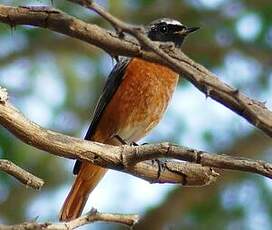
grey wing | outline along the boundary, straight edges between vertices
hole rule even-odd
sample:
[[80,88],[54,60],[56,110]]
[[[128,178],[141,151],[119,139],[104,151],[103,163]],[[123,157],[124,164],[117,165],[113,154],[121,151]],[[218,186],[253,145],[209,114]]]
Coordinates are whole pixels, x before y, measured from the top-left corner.
[[[96,106],[92,121],[89,127],[84,139],[89,141],[91,137],[94,133],[98,124],[102,114],[107,105],[118,88],[121,82],[124,78],[125,71],[127,66],[130,61],[130,58],[127,58],[123,57],[114,67],[109,76],[106,82],[102,93]],[[77,160],[74,166],[73,173],[74,175],[78,174],[81,165],[81,161]]]

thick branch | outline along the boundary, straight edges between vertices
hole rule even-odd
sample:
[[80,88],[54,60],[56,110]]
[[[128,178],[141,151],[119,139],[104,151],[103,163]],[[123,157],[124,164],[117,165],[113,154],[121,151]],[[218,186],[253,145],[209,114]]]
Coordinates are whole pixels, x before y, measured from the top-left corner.
[[[209,96],[243,117],[255,126],[259,128],[272,137],[272,113],[267,109],[263,103],[254,100],[246,96],[230,86],[222,82],[212,73],[202,66],[192,60],[179,50],[169,50],[165,52],[158,47],[157,43],[154,43],[147,39],[142,33],[141,27],[137,27],[121,22],[97,5],[92,5],[93,9],[108,20],[120,31],[124,31],[133,35],[143,44],[155,52],[146,51],[139,46],[137,42],[126,39],[121,39],[111,33],[106,31],[95,25],[89,24],[68,15],[58,10],[41,7],[12,7],[0,5],[0,22],[6,23],[13,26],[18,25],[32,25],[46,28],[87,42],[101,48],[112,55],[136,56],[148,60],[164,64],[181,74],[192,83],[207,96]],[[81,3],[83,1],[77,0],[73,2]]]
[[[197,186],[209,184],[215,180],[218,174],[216,173],[208,167],[203,167],[198,164],[193,164],[181,162],[167,162],[162,165],[150,162],[141,162],[131,166],[124,164],[123,157],[127,150],[134,151],[132,146],[129,150],[124,146],[111,146],[79,139],[67,136],[51,131],[42,128],[36,124],[28,120],[16,109],[7,101],[0,103],[0,124],[7,128],[11,132],[24,142],[30,145],[62,157],[71,158],[75,158],[89,161],[100,166],[128,173],[146,180],[153,183],[177,183],[185,185],[193,185]],[[0,95],[2,89],[0,87]]]
[[[266,162],[232,157],[224,155],[213,154],[167,143],[137,146],[110,146],[99,143],[82,140],[53,132],[42,128],[28,120],[7,101],[0,103],[0,123],[20,139],[33,146],[60,156],[71,158],[76,158],[89,161],[100,166],[122,171],[142,178],[151,182],[164,183],[180,183],[184,185],[204,185],[214,181],[218,174],[217,174],[208,167],[214,167],[222,169],[231,169],[256,173],[267,177],[272,178],[272,165]],[[173,161],[168,161],[162,164],[143,162],[144,161],[158,158],[169,158],[193,162],[195,164]],[[2,89],[0,87],[0,95]]]
[[35,189],[39,189],[43,186],[44,182],[43,180],[33,175],[21,168],[16,165],[8,160],[0,159],[0,171],[3,171],[14,177],[19,181],[22,183]]
[[88,214],[84,215],[78,218],[68,222],[58,223],[44,223],[28,222],[20,224],[14,225],[0,225],[0,229],[3,230],[72,230],[84,225],[99,221],[115,223],[122,224],[130,227],[134,225],[139,219],[140,218],[136,215],[132,215],[114,214],[100,213],[95,210],[93,210]]

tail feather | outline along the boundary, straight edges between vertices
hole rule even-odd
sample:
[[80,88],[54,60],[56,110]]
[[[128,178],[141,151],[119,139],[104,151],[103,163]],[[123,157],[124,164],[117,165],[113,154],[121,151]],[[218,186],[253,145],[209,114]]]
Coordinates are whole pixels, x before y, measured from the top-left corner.
[[83,162],[81,166],[81,168],[69,193],[66,199],[60,212],[59,217],[60,221],[68,221],[72,219],[74,219],[80,216],[87,201],[89,195],[91,191],[95,188],[98,183],[102,178],[106,172],[107,170],[101,167],[91,164],[87,162]]

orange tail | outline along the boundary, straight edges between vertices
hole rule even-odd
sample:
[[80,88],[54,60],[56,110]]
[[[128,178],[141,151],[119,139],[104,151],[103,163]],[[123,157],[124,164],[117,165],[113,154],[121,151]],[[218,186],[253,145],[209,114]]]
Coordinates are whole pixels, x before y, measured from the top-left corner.
[[102,178],[106,172],[107,170],[101,167],[86,162],[82,162],[81,168],[71,189],[66,199],[60,212],[59,217],[60,221],[67,221],[76,218],[80,216],[87,201],[89,195],[91,191],[95,188],[98,183]]

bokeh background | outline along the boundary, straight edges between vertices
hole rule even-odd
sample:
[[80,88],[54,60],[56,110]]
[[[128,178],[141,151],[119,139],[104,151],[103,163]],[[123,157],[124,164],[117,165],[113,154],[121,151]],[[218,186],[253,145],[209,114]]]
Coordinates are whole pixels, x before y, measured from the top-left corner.
[[[77,137],[83,137],[89,124],[93,110],[106,78],[114,64],[112,58],[102,51],[85,43],[47,30],[25,26],[10,27],[0,23],[0,85],[8,89],[11,101],[30,119],[46,128]],[[214,72],[224,81],[238,88],[249,96],[265,102],[272,109],[272,2],[268,0],[130,0],[104,0],[98,2],[118,17],[130,23],[144,24],[161,17],[172,17],[192,26],[201,26],[201,30],[190,37],[182,47],[185,53]],[[225,171],[215,184],[206,187],[194,188],[169,185],[154,185],[122,173],[110,171],[96,189],[90,198],[85,211],[95,207],[102,212],[140,213],[144,221],[137,229],[235,229],[264,230],[272,229],[272,182],[264,177],[243,173]],[[149,142],[170,141],[194,148],[221,153],[237,153],[242,156],[271,161],[272,147],[271,140],[240,117],[219,104],[207,98],[189,83],[182,78],[165,117],[158,127],[142,141]],[[47,184],[39,191],[35,191],[22,185],[7,175],[0,173],[0,223],[14,224],[28,220],[49,221],[56,221],[59,210],[73,180],[72,171],[73,161],[53,156],[24,144],[8,133],[4,128],[0,127],[0,157],[9,159],[45,180]],[[93,13],[66,1],[54,0],[54,7],[92,23],[96,23],[104,28],[111,29],[109,24]],[[51,5],[51,1],[15,1],[1,0],[0,4],[15,5]],[[84,227],[87,229],[123,229],[122,226],[99,223]]]

